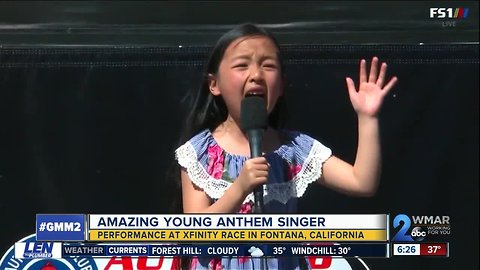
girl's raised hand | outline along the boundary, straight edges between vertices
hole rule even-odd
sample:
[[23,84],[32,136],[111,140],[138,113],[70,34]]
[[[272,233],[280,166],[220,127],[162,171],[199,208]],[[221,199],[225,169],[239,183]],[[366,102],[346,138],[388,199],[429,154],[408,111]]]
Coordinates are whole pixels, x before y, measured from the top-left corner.
[[360,81],[358,91],[355,86],[354,81],[348,77],[346,79],[347,87],[350,99],[353,107],[359,116],[363,115],[364,116],[376,117],[379,112],[385,96],[393,87],[397,81],[397,77],[391,78],[389,82],[385,84],[385,80],[387,69],[387,63],[382,63],[378,71],[378,63],[379,61],[377,57],[373,57],[369,74],[367,78],[366,60],[362,59],[360,63]]

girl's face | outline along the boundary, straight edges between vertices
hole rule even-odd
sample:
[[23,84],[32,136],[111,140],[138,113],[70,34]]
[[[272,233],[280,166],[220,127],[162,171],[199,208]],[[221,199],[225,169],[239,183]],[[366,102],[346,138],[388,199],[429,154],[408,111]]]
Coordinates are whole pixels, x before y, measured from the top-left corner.
[[264,96],[268,113],[272,111],[279,97],[283,94],[282,77],[280,62],[278,56],[278,49],[270,38],[263,36],[253,36],[251,37],[243,37],[234,41],[228,46],[220,63],[217,74],[209,74],[209,87],[212,94],[216,96],[221,95],[226,104],[230,116],[236,121],[240,121],[240,114],[241,102],[244,97],[251,94]]

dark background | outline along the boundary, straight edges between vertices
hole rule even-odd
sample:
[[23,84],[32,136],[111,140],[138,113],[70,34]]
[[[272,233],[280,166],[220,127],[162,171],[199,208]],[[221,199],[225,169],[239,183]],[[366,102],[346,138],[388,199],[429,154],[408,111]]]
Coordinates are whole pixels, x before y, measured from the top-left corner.
[[[356,117],[348,98],[344,78],[351,75],[357,81],[359,59],[377,56],[389,64],[389,73],[399,77],[399,83],[385,100],[381,117],[381,128],[384,162],[380,188],[376,196],[368,199],[348,197],[314,184],[301,199],[301,213],[382,213],[416,215],[450,215],[452,234],[442,240],[450,242],[450,259],[403,257],[366,260],[372,269],[478,269],[478,91],[479,87],[478,20],[478,1],[421,1],[417,2],[345,1],[220,2],[214,1],[157,2],[153,1],[70,1],[0,1],[0,254],[4,253],[14,242],[34,232],[35,213],[167,213],[174,196],[178,196],[165,176],[172,161],[183,117],[188,108],[184,99],[186,92],[199,86],[204,63],[213,44],[222,33],[239,23],[252,22],[266,26],[279,38],[284,54],[288,79],[289,128],[304,131],[331,148],[336,155],[350,162],[354,161],[356,146]],[[429,19],[429,7],[469,7],[469,16],[463,19]]]

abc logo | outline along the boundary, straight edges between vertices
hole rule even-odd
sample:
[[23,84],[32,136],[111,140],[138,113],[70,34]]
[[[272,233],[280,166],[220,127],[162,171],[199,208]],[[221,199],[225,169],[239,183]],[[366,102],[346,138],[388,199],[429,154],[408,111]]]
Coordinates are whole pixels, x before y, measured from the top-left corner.
[[417,241],[421,241],[426,237],[427,233],[424,231],[423,231],[421,227],[414,227],[411,232],[410,235]]

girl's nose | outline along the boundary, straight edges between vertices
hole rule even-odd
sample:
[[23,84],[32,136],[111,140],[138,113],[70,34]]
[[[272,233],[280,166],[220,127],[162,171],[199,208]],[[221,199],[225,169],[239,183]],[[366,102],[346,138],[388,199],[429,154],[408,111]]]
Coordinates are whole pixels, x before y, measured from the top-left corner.
[[250,81],[253,81],[258,82],[263,80],[263,73],[262,68],[256,65],[252,65],[252,67],[250,69]]

